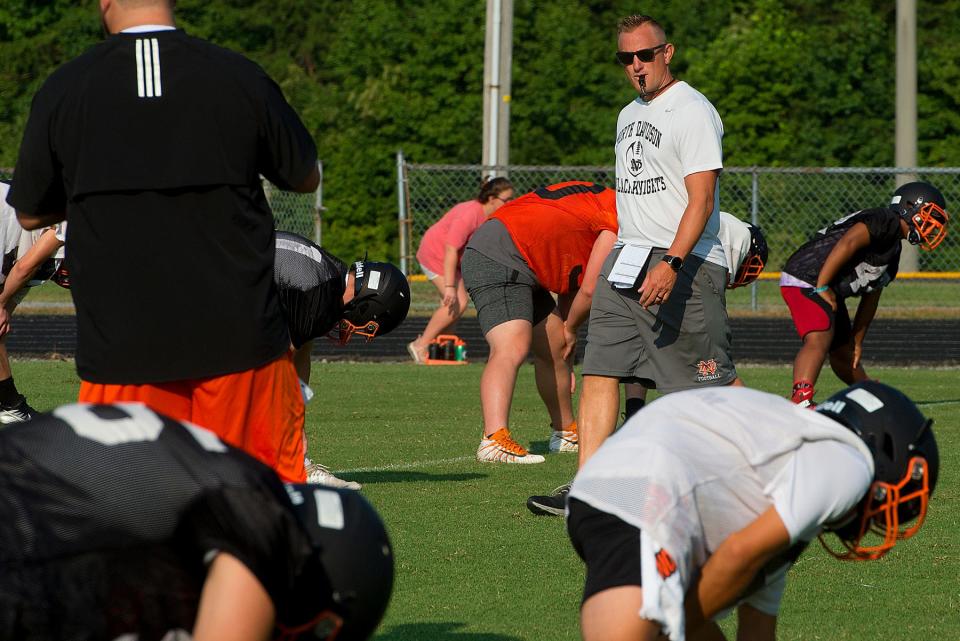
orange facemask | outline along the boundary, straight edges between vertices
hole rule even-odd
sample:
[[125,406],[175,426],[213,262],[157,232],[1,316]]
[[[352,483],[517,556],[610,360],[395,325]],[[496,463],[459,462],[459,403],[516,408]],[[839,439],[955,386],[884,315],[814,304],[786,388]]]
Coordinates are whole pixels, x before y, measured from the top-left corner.
[[324,610],[313,619],[305,624],[288,628],[278,623],[275,630],[273,641],[297,641],[305,632],[308,636],[302,638],[316,639],[322,638],[328,641],[334,641],[339,633],[343,626],[343,619],[330,610]]
[[341,319],[338,324],[328,335],[329,339],[341,345],[346,345],[354,334],[366,337],[366,342],[372,341],[377,334],[380,325],[375,321],[371,321],[362,326],[357,326],[345,319]]
[[[859,533],[851,540],[839,539],[847,551],[843,552],[834,551],[828,544],[824,533],[818,538],[828,553],[841,560],[874,560],[882,557],[893,548],[897,541],[910,538],[919,530],[925,519],[929,497],[929,468],[926,460],[921,457],[914,457],[909,461],[906,474],[896,485],[879,481],[874,482],[868,492],[860,519]],[[920,501],[919,512],[910,526],[901,528],[899,520],[898,507],[912,501]],[[863,545],[863,540],[869,533],[882,539],[879,543],[872,545]],[[904,493],[908,485],[913,486]]]
[[764,268],[765,264],[763,260],[759,255],[753,254],[742,262],[734,280],[729,287],[731,289],[750,284],[757,279]]
[[937,247],[945,238],[947,234],[946,224],[949,218],[947,213],[935,203],[929,202],[920,206],[914,213],[909,216],[909,223],[912,229],[908,234],[908,240],[911,244],[920,245],[923,250],[930,251]]

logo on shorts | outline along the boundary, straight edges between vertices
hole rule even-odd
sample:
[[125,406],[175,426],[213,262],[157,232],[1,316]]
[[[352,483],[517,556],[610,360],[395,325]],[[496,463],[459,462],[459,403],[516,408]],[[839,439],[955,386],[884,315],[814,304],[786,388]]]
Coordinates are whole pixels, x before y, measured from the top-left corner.
[[643,147],[641,141],[636,140],[628,146],[625,152],[624,159],[629,172],[634,177],[638,177],[644,170]]
[[718,372],[718,365],[714,358],[707,360],[702,360],[697,363],[697,372],[696,381],[701,382],[715,380],[720,378],[720,374]]
[[655,555],[657,571],[661,578],[666,579],[673,575],[676,571],[677,567],[676,563],[665,549],[660,549]]

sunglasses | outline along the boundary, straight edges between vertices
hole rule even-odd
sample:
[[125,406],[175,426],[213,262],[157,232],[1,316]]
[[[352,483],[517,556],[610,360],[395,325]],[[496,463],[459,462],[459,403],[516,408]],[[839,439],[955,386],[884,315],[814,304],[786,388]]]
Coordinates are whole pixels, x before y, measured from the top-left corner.
[[642,62],[648,63],[653,61],[658,50],[665,47],[668,43],[663,43],[652,48],[642,49],[635,51],[620,51],[616,52],[616,59],[619,64],[624,66],[633,64],[634,55]]

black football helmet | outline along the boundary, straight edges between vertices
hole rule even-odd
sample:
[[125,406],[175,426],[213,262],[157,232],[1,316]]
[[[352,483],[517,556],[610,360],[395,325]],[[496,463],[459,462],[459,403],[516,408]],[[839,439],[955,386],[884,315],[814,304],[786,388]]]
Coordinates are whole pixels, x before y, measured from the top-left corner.
[[410,304],[410,288],[405,275],[393,264],[362,260],[354,263],[354,296],[344,307],[336,338],[341,344],[346,344],[354,334],[365,336],[368,342],[375,337],[388,333],[398,326],[406,317]]
[[929,251],[936,247],[945,239],[947,231],[946,227],[949,217],[946,211],[945,199],[940,191],[928,183],[918,181],[904,184],[895,191],[889,206],[905,220],[910,228],[907,239],[911,243]]
[[[329,584],[297,586],[298,593],[316,592],[316,599],[303,605],[314,605],[309,620],[293,625],[285,626],[278,623],[274,641],[363,641],[372,636],[386,610],[393,589],[394,563],[391,544],[383,523],[375,510],[359,492],[315,484],[290,484],[286,487],[297,516],[306,532]],[[329,604],[320,614],[313,614],[317,602]]]
[[[909,538],[917,533],[925,518],[929,499],[935,487],[938,475],[939,459],[937,444],[932,429],[932,419],[925,418],[909,398],[894,388],[876,381],[864,381],[842,390],[817,407],[817,411],[841,423],[859,436],[873,455],[875,470],[873,483],[858,506],[854,517],[842,525],[826,528],[838,535],[847,551],[840,553],[832,551],[821,534],[820,540],[831,554],[842,559],[862,560],[877,559],[883,556],[900,540]],[[862,542],[868,533],[878,536],[881,540],[872,544]]]
[[751,237],[750,248],[747,255],[742,262],[732,282],[728,285],[728,289],[732,289],[750,284],[756,280],[764,268],[768,258],[768,246],[762,231],[759,227],[746,223],[749,228]]

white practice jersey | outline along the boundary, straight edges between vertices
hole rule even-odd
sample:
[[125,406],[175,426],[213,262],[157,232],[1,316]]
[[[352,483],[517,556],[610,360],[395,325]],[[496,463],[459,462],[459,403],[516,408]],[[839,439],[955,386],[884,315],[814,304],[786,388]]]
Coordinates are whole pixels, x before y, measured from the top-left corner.
[[[723,125],[715,108],[702,94],[681,80],[650,102],[637,98],[621,110],[618,119],[615,148],[617,205],[620,243],[643,246],[669,248],[675,237],[688,200],[684,177],[694,173],[722,169],[722,145]],[[719,183],[714,192],[714,210],[700,239],[691,253],[714,263],[726,266],[725,258],[717,236],[719,228]]]
[[[852,432],[827,416],[799,407],[781,397],[745,388],[722,387],[683,391],[661,397],[636,414],[593,455],[576,476],[569,494],[638,528],[676,561],[682,588],[672,614],[682,622],[682,597],[698,570],[727,537],[746,526],[774,505],[794,543],[813,540],[825,524],[839,519],[858,503],[869,487],[874,473],[872,456],[862,441]],[[790,561],[770,570],[746,601],[766,613],[776,614]],[[663,624],[673,630],[672,639],[683,639],[682,625],[672,621],[668,607]]]
[[[30,231],[24,230],[17,219],[15,209],[6,202],[6,198],[10,185],[4,182],[0,182],[0,247],[3,253],[2,266],[0,270],[0,283],[4,282],[13,265],[29,251],[42,235],[50,229],[54,229],[58,239],[64,243],[67,223],[63,222],[53,227],[47,227]],[[62,261],[65,255],[63,245],[51,258],[54,262],[50,269],[39,269],[37,276],[43,276],[27,282],[27,287],[41,284],[53,273]]]
[[720,226],[718,236],[726,258],[728,269],[728,284],[733,281],[742,263],[749,253],[751,246],[751,237],[749,224],[726,212],[720,212]]

